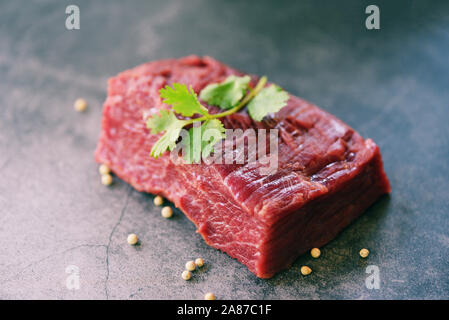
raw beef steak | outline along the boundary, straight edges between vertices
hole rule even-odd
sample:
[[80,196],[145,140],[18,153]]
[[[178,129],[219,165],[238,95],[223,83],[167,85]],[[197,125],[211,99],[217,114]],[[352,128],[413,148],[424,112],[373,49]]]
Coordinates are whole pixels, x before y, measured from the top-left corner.
[[[108,165],[116,175],[140,191],[162,195],[174,203],[197,227],[198,231],[209,245],[225,252],[245,265],[260,278],[269,278],[282,269],[288,268],[299,255],[314,247],[321,247],[328,242],[383,194],[390,192],[390,186],[384,171],[379,148],[371,139],[364,140],[358,133],[338,119],[308,102],[291,95],[287,106],[269,118],[257,123],[250,119],[245,109],[224,118],[225,128],[275,128],[279,130],[279,151],[278,170],[270,175],[261,175],[256,165],[244,164],[175,164],[170,160],[168,152],[156,160],[150,157],[150,150],[159,136],[150,134],[145,125],[145,119],[159,110],[171,108],[160,101],[159,89],[174,82],[192,85],[196,93],[208,84],[223,81],[229,75],[241,73],[209,57],[190,56],[179,59],[173,59],[150,62],[123,72],[109,80],[108,95],[104,104],[101,134],[96,152],[96,161]],[[252,86],[257,82],[256,77],[252,77]]]

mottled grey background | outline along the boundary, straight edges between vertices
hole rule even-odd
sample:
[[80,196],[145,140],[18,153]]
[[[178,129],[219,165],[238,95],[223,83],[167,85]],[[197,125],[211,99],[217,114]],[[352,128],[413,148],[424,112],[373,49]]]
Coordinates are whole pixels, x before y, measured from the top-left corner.
[[[0,10],[0,299],[105,299],[201,299],[210,290],[220,299],[432,299],[449,298],[449,203],[449,4],[442,1],[214,1],[1,1]],[[120,180],[110,188],[102,187],[93,155],[100,128],[102,102],[105,98],[107,77],[149,60],[192,54],[212,56],[248,73],[269,75],[270,80],[338,116],[365,136],[373,138],[380,147],[393,190],[391,196],[382,198],[359,219],[322,250],[322,257],[315,261],[308,255],[299,258],[292,268],[268,280],[258,279],[238,262],[206,245],[190,222],[177,210],[172,220],[165,220],[153,205],[151,196],[134,191]],[[208,263],[189,283],[179,277],[186,260],[202,256]],[[381,11],[381,31],[367,31],[364,25],[366,4],[379,4]],[[81,9],[81,30],[72,32],[65,29],[65,6],[76,3]],[[380,268],[381,286],[378,291],[365,288],[365,267],[372,264]],[[80,270],[80,290],[69,291],[65,286],[67,265],[77,265]],[[81,114],[74,112],[72,105],[78,96],[88,100],[88,112]],[[128,232],[137,232],[143,243],[137,249],[126,244]],[[304,263],[314,270],[310,276],[302,277],[298,271]],[[364,246],[373,252],[366,261],[359,258],[358,252]]]

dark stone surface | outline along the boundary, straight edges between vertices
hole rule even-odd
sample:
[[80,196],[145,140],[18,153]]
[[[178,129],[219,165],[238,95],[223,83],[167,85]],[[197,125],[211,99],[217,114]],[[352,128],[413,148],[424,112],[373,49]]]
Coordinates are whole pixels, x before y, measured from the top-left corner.
[[[205,292],[213,291],[219,299],[368,299],[449,298],[449,201],[449,6],[447,2],[427,1],[375,1],[381,8],[381,31],[367,31],[364,26],[366,1],[311,1],[273,2],[213,1],[121,1],[55,1],[3,1],[0,5],[0,174],[0,298],[101,299],[202,299]],[[102,187],[93,154],[100,128],[102,102],[105,98],[107,78],[123,70],[150,60],[192,54],[212,56],[248,73],[265,74],[274,82],[336,115],[367,137],[373,138],[380,146],[393,191],[390,197],[384,197],[326,247],[318,261],[305,254],[291,268],[269,280],[258,279],[242,265],[226,255],[207,246],[195,232],[195,227],[177,210],[172,220],[165,220],[153,205],[151,196],[134,191],[118,179],[111,188]],[[180,278],[186,260],[202,256],[208,264],[187,283]],[[65,6],[76,3],[81,8],[81,30],[65,30]],[[368,290],[365,285],[367,265],[379,266],[381,283],[379,290]],[[65,269],[76,264],[80,273],[80,290],[67,290]],[[88,111],[82,114],[73,111],[73,100],[82,96],[89,102]],[[130,247],[125,241],[129,232],[138,233],[142,246]],[[305,263],[313,269],[311,276],[302,277],[298,271]],[[359,258],[358,252],[364,246],[373,252],[366,261]]]

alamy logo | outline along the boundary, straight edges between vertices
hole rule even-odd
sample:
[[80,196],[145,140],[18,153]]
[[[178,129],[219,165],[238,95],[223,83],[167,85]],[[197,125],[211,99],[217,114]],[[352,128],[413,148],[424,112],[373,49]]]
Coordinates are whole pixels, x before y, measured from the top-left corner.
[[380,11],[378,6],[374,5],[369,5],[368,7],[367,5],[365,12],[367,14],[371,14],[366,18],[365,22],[365,25],[368,30],[379,29],[380,29]]
[[69,15],[66,19],[65,24],[66,29],[69,30],[79,30],[80,28],[80,10],[78,6],[76,5],[70,5],[66,7],[65,13]]
[[368,265],[366,269],[366,273],[369,274],[365,281],[366,288],[370,290],[376,289],[380,289],[380,271],[378,266],[374,265]]
[[257,167],[260,175],[267,175],[274,174],[278,168],[278,155],[279,133],[279,129],[248,129],[244,130],[240,129],[225,129],[225,138],[221,140],[221,134],[219,130],[215,129],[207,129],[203,131],[200,127],[194,126],[192,132],[182,129],[180,134],[181,140],[171,152],[170,157],[171,161],[176,164],[180,164],[187,159],[187,163],[194,164],[203,163],[207,165],[214,164],[242,164],[253,165]]
[[70,265],[66,267],[65,272],[70,275],[66,278],[66,285],[67,289],[72,290],[76,290],[80,289],[80,278],[79,267],[75,265]]

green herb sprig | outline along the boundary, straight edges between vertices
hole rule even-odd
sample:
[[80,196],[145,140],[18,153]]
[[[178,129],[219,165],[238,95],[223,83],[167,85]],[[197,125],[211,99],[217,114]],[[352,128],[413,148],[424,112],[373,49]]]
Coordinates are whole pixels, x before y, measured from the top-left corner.
[[[162,102],[172,106],[171,110],[161,110],[159,115],[154,115],[147,120],[147,127],[152,134],[164,133],[153,146],[150,155],[156,159],[166,151],[174,149],[184,127],[193,124],[193,127],[189,129],[190,141],[186,146],[188,151],[185,158],[188,163],[199,162],[199,156],[208,157],[213,151],[213,147],[216,143],[225,138],[225,131],[223,123],[218,119],[233,114],[247,105],[249,116],[256,121],[261,121],[267,114],[277,112],[286,105],[289,97],[287,93],[275,85],[265,87],[267,80],[265,76],[260,79],[254,88],[249,88],[250,76],[229,76],[224,82],[207,85],[200,93],[200,99],[227,111],[215,114],[210,114],[207,108],[202,105],[192,87],[187,88],[186,84],[173,83],[171,87],[167,85],[159,91]],[[194,127],[198,127],[200,125],[201,144],[194,144]],[[210,129],[215,130],[213,135],[207,139],[203,139],[203,133]],[[176,114],[186,117],[199,116],[191,119],[179,119]],[[193,150],[198,147],[202,150]]]

